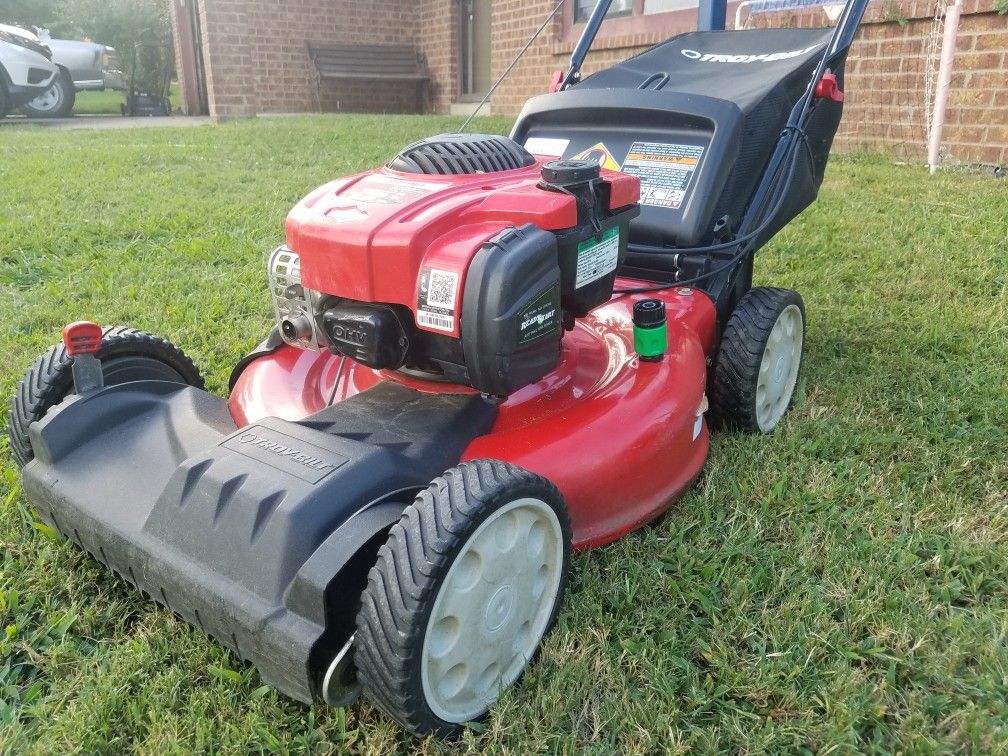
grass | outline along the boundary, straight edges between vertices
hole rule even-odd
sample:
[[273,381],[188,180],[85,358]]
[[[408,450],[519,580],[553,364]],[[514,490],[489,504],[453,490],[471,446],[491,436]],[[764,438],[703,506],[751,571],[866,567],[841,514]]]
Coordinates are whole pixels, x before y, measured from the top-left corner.
[[[38,526],[6,455],[0,486],[0,750],[27,752],[391,752],[656,752],[1006,752],[1008,740],[1008,237],[1008,182],[890,165],[881,160],[833,160],[819,200],[759,255],[758,279],[802,291],[810,314],[806,360],[798,405],[773,437],[717,435],[705,474],[663,520],[611,546],[576,557],[573,587],[557,629],[520,689],[505,696],[482,732],[470,731],[454,745],[414,741],[363,701],[346,711],[296,705],[261,684],[255,671],[119,582],[72,546],[55,542]],[[0,394],[7,398],[23,368],[74,318],[141,325],[184,345],[220,393],[233,363],[265,334],[272,320],[264,273],[265,255],[281,237],[284,214],[305,192],[332,177],[369,167],[414,138],[453,126],[446,118],[307,117],[243,122],[214,127],[101,132],[6,129],[0,147],[0,314],[3,361]],[[505,121],[489,120],[483,129],[506,129]]]
[[75,115],[96,115],[121,114],[120,106],[125,103],[125,93],[110,89],[102,91],[82,91],[77,93],[73,111]]
[[[101,91],[85,91],[77,92],[73,111],[74,115],[121,115],[121,106],[125,103],[126,93],[114,90],[108,89]],[[180,101],[179,87],[177,83],[171,83],[169,90],[169,99],[173,108],[177,108]]]

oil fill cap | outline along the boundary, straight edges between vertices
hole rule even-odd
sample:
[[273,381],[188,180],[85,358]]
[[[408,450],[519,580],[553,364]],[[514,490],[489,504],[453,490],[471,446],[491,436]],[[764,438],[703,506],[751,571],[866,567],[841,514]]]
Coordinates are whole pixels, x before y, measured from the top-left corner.
[[551,185],[566,186],[585,183],[600,178],[600,166],[595,161],[567,159],[551,161],[543,165],[541,175],[544,182]]

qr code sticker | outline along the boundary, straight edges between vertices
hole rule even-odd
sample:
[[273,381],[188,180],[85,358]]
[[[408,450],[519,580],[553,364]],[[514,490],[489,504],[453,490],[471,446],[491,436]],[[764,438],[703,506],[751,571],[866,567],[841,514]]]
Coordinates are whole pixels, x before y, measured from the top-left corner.
[[454,310],[456,298],[456,291],[458,280],[458,274],[453,272],[431,269],[428,284],[427,304],[432,307],[443,308],[449,310]]

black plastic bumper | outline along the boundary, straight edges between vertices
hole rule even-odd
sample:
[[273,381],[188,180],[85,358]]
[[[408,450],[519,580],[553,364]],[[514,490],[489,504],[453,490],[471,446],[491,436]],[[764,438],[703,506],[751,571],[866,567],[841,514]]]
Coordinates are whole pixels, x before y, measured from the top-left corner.
[[378,547],[416,491],[458,460],[469,440],[489,430],[495,411],[474,395],[429,395],[385,383],[297,424],[272,418],[237,430],[224,400],[193,388],[158,381],[116,385],[63,403],[30,429],[35,459],[24,468],[24,490],[42,518],[109,568],[253,664],[264,680],[292,698],[307,702],[317,697],[326,664],[351,635],[359,596]]

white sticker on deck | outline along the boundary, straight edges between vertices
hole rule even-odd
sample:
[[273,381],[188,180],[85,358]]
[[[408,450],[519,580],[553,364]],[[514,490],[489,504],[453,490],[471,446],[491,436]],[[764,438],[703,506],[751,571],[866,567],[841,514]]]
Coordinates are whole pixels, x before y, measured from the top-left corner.
[[561,157],[569,144],[569,139],[538,137],[530,137],[524,145],[527,150],[534,155],[550,157]]
[[604,231],[601,242],[596,242],[595,236],[578,244],[578,251],[575,288],[579,288],[600,278],[614,271],[617,266],[620,243],[619,226]]
[[684,203],[694,174],[704,151],[704,146],[645,142],[633,142],[621,169],[623,173],[639,177],[641,182],[641,205],[677,209]]

